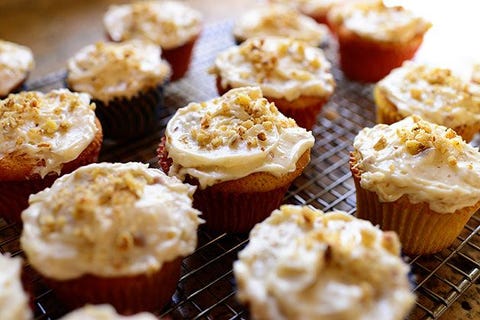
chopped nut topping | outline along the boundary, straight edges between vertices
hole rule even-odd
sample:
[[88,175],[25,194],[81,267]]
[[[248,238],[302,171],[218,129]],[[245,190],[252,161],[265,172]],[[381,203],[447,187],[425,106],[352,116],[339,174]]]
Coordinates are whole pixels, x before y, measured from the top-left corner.
[[385,148],[387,144],[387,141],[385,137],[383,135],[377,142],[374,146],[374,149],[377,151],[379,151]]

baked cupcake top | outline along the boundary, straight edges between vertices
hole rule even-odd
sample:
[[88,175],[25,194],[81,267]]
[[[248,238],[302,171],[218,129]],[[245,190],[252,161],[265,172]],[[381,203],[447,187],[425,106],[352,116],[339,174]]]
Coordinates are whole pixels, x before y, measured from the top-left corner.
[[5,96],[22,83],[25,79],[27,75],[34,67],[34,60],[32,52],[28,47],[22,46],[8,41],[0,40],[0,97]]
[[439,213],[450,213],[462,208],[473,205],[480,200],[480,154],[478,149],[468,144],[451,129],[422,120],[416,116],[411,116],[391,125],[380,124],[370,128],[364,128],[354,139],[355,156],[357,160],[357,167],[361,173],[361,184],[362,188],[375,192],[383,202],[393,202],[405,194],[412,203],[425,202],[429,204],[430,209]]
[[153,314],[145,312],[140,313],[133,315],[127,316],[119,315],[116,311],[112,306],[107,304],[101,305],[87,305],[83,307],[73,311],[64,316],[59,320],[159,320]]
[[125,276],[151,273],[160,269],[164,263],[189,254],[194,251],[197,241],[197,227],[202,220],[197,216],[201,213],[192,207],[192,197],[195,187],[181,183],[178,179],[166,176],[160,169],[148,169],[148,165],[139,163],[99,163],[82,167],[56,180],[52,187],[31,196],[29,200],[30,206],[21,214],[24,225],[20,241],[30,263],[44,276],[60,280],[76,278],[86,274],[108,277]]
[[311,132],[299,127],[293,119],[286,117],[280,113],[273,103],[269,103],[262,95],[261,89],[257,87],[244,87],[231,90],[222,96],[202,103],[191,103],[185,107],[178,109],[167,125],[165,134],[167,154],[174,160],[168,174],[183,179],[188,175],[197,179],[202,189],[219,182],[241,178],[255,172],[267,172],[277,176],[292,172],[296,169],[296,163],[303,153],[312,147],[315,142]]
[[174,1],[139,1],[128,4],[110,6],[104,17],[104,25],[110,38],[115,41],[123,41],[135,38],[147,39],[159,45],[164,49],[172,49],[180,46],[192,40],[198,36],[201,31],[202,23],[202,15],[197,11],[180,2]]
[[242,15],[236,20],[233,31],[234,35],[239,41],[243,41],[249,38],[269,36],[277,36],[288,37],[299,40],[303,40],[311,45],[316,46],[320,45],[326,38],[328,34],[328,30],[326,26],[317,23],[314,19],[310,18],[287,6],[278,4],[270,4],[268,5],[262,5],[248,11]]
[[335,25],[340,25],[349,31],[363,38],[384,42],[407,42],[419,35],[423,35],[431,26],[429,22],[410,11],[400,6],[386,6],[382,0],[374,1],[356,1],[348,2],[340,6],[333,8],[328,14],[329,21]]
[[99,128],[95,125],[95,105],[90,102],[89,94],[79,93],[73,93],[66,89],[58,89],[47,93],[35,92],[23,92],[16,94],[11,94],[5,99],[0,101],[0,161],[17,161],[14,159],[21,159],[34,161],[33,172],[43,177],[51,172],[61,173],[62,165],[77,158],[93,140]]
[[400,244],[395,232],[383,232],[368,221],[357,219],[343,212],[336,211],[327,213],[307,207],[284,205],[272,213],[270,217],[254,227],[250,234],[249,243],[239,254],[239,259],[234,263],[233,270],[238,286],[238,298],[249,305],[252,317],[260,319],[404,319],[414,303],[415,297],[410,291],[410,284],[408,278],[409,267],[400,258]]
[[331,66],[325,57],[321,49],[308,45],[304,42],[286,38],[266,37],[249,39],[238,46],[232,47],[219,54],[211,71],[221,78],[221,83],[223,87],[259,86],[267,97],[282,98],[291,101],[301,96],[328,97],[333,93],[335,82],[330,70]]
[[7,255],[0,254],[0,319],[28,320],[33,318],[33,316],[29,306],[29,299],[23,288],[21,280],[22,264],[22,260],[19,258],[12,258]]
[[116,97],[123,97],[130,98],[145,90],[153,88],[166,81],[170,75],[170,67],[167,62],[161,59],[161,49],[154,44],[138,40],[133,40],[120,43],[106,42],[99,42],[82,48],[78,53],[68,60],[68,66],[67,83],[72,90],[89,93],[94,98],[106,103]]
[[404,116],[415,114],[426,120],[452,128],[464,125],[480,123],[480,85],[464,81],[460,76],[455,74],[449,69],[408,62],[394,70],[377,84],[378,90],[397,108],[399,113]]

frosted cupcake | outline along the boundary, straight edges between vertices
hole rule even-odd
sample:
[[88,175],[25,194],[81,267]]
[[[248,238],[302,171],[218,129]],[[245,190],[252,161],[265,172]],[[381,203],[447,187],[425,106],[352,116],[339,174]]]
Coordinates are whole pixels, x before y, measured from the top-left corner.
[[429,22],[400,6],[388,7],[381,1],[370,1],[353,1],[334,8],[328,13],[328,22],[339,40],[339,46],[340,66],[345,75],[353,80],[368,82],[374,82],[383,78],[393,69],[400,66],[404,61],[412,58],[423,41],[423,36],[431,26]]
[[368,221],[357,219],[343,212],[336,211],[327,213],[307,207],[284,205],[251,231],[248,245],[239,253],[238,261],[234,262],[233,271],[238,287],[237,295],[240,301],[247,305],[254,319],[319,319],[359,320],[376,319],[401,320],[405,318],[414,305],[415,297],[411,292],[408,276],[409,266],[400,258],[400,243],[394,232],[383,232]]
[[18,90],[26,80],[29,74],[34,69],[34,58],[30,48],[6,41],[0,39],[0,98],[5,97],[10,93]]
[[303,171],[310,159],[310,150],[315,142],[312,134],[296,124],[294,120],[286,117],[280,113],[273,103],[267,101],[258,87],[245,87],[231,90],[222,96],[202,103],[192,103],[178,110],[168,123],[165,132],[165,137],[159,147],[158,152],[160,165],[165,172],[184,181],[199,186],[194,195],[194,206],[201,211],[208,227],[215,230],[233,232],[242,232],[249,231],[255,223],[261,221],[280,205],[289,186]]
[[122,315],[145,311],[158,310],[168,302],[175,290],[179,277],[182,258],[194,251],[197,241],[197,228],[200,222],[198,211],[192,208],[192,197],[195,187],[181,183],[178,179],[168,177],[159,169],[149,169],[147,165],[138,163],[100,163],[82,167],[73,172],[58,179],[51,187],[30,197],[29,206],[22,214],[24,225],[20,243],[32,267],[43,276],[45,281],[56,293],[59,299],[71,308],[80,307],[88,303],[94,304],[107,303],[113,305]]
[[240,43],[249,38],[272,36],[289,37],[298,40],[304,41],[313,46],[318,46],[325,42],[328,36],[328,29],[326,26],[319,24],[313,19],[300,13],[288,6],[277,4],[264,4],[251,9],[237,18],[233,29],[233,33],[236,41]]
[[395,69],[386,77],[376,84],[374,91],[374,97],[376,105],[377,122],[389,124],[396,122],[410,115],[416,115],[426,120],[451,128],[458,134],[462,136],[466,141],[470,141],[476,133],[480,131],[480,86],[463,80],[460,76],[455,74],[449,69],[408,62],[403,64],[400,68]]
[[35,92],[23,92],[16,94],[11,94],[5,99],[0,101],[0,215],[9,222],[21,223],[20,212],[27,207],[29,195],[50,186],[56,178],[65,173],[70,172],[80,166],[97,161],[102,143],[102,131],[100,123],[95,116],[95,105],[91,103],[89,95],[73,93],[65,89],[59,89],[47,93]]
[[22,267],[22,260],[19,258],[12,258],[8,255],[4,255],[0,254],[0,319],[25,320],[33,319],[33,315],[30,309],[29,302],[29,298],[23,287],[21,279]]
[[321,49],[307,45],[303,42],[287,38],[266,37],[250,39],[238,46],[229,48],[217,56],[214,67],[209,71],[216,75],[217,90],[221,95],[233,88],[248,86],[259,86],[267,100],[274,103],[281,112],[288,117],[294,118],[299,126],[311,129],[316,122],[316,117],[320,112],[323,106],[334,92],[335,82],[330,70],[331,66]]
[[105,304],[103,305],[86,305],[86,306],[71,312],[60,319],[61,320],[157,320],[159,319],[150,313],[144,312],[129,316],[123,316],[118,314],[114,308],[110,305]]
[[452,244],[470,218],[480,207],[480,154],[478,150],[467,143],[451,129],[422,120],[414,115],[390,125],[380,124],[372,128],[366,128],[359,132],[354,141],[354,150],[351,156],[350,165],[357,193],[357,217],[370,220],[373,224],[377,224],[384,230],[393,230],[398,233],[404,250],[407,254],[428,254],[438,252]]
[[163,57],[169,62],[173,70],[172,81],[183,77],[188,70],[191,59],[194,46],[202,30],[202,17],[201,13],[178,1],[139,1],[128,4],[110,6],[104,17],[104,25],[110,39],[114,41],[123,41],[137,38],[151,41],[161,47]]
[[327,14],[334,6],[346,1],[347,0],[284,0],[271,0],[269,2],[286,4],[292,6],[303,14],[313,18],[316,22],[324,24],[327,23]]
[[84,47],[68,61],[67,85],[71,90],[90,94],[97,106],[96,112],[104,128],[105,138],[126,139],[138,137],[154,130],[157,126],[159,109],[163,106],[163,85],[170,77],[170,67],[165,61],[161,60],[159,47],[150,43],[138,40],[121,43],[112,43],[100,42]]

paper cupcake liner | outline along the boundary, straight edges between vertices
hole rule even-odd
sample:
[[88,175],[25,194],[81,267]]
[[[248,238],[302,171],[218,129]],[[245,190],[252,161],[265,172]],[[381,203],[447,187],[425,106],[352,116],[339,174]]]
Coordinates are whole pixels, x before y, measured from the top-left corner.
[[104,277],[89,275],[85,275],[79,278],[70,280],[62,281],[49,278],[44,278],[46,284],[53,289],[58,299],[64,303],[67,307],[73,309],[84,306],[86,304],[110,304],[120,313],[126,315],[138,313],[144,311],[158,311],[169,302],[176,289],[180,276],[182,258],[177,258],[176,260],[164,263],[159,271],[150,274],[120,277]]
[[384,77],[389,74],[391,70],[402,65],[403,62],[412,58],[416,52],[423,40],[423,36],[418,35],[409,42],[394,44],[396,43],[383,43],[371,41],[359,37],[351,33],[340,30],[337,34],[339,43],[340,66],[344,74],[352,80],[364,82],[375,82],[380,80]]
[[[51,173],[42,178],[38,174],[28,177],[24,180],[0,181],[0,214],[7,222],[22,225],[21,212],[28,207],[28,202],[29,196],[51,186],[59,176],[55,173]],[[75,159],[63,165],[61,174],[69,173],[81,166],[97,162],[101,148],[103,137],[100,122],[96,119],[96,123],[99,130],[94,139],[86,149]]]
[[[374,99],[376,106],[376,119],[377,123],[392,124],[405,118],[399,113],[397,108],[384,96],[378,87],[375,87],[374,92]],[[480,122],[468,125],[464,125],[453,127],[451,128],[467,142],[470,142],[479,131],[480,133]]]
[[94,99],[96,106],[96,114],[102,124],[105,138],[120,140],[126,140],[142,136],[152,131],[157,127],[160,108],[163,106],[163,90],[162,85],[148,90],[130,98],[116,98],[110,101],[106,104],[99,100]]
[[198,37],[197,36],[185,44],[179,47],[170,49],[162,49],[162,57],[167,60],[172,68],[172,72],[171,79],[173,81],[179,79],[185,75],[189,68],[192,57],[193,49]]
[[350,160],[350,167],[355,182],[357,207],[356,216],[359,218],[369,220],[375,225],[379,225],[382,230],[392,230],[397,233],[402,244],[403,252],[410,255],[423,254],[432,254],[438,252],[451,245],[459,235],[470,218],[480,207],[480,202],[472,206],[461,209],[454,212],[445,214],[436,212],[430,209],[428,203],[423,202],[414,204],[409,201],[407,196],[403,196],[397,200],[392,202],[381,202],[378,196],[375,192],[369,191],[361,187],[360,182],[360,171],[355,166],[356,160],[353,154]]

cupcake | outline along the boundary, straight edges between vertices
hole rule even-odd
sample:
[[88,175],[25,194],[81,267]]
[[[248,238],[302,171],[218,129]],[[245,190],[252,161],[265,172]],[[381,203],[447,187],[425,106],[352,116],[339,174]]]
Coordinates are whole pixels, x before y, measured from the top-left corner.
[[468,144],[451,129],[422,120],[416,116],[410,116],[391,125],[379,124],[374,127],[361,130],[354,140],[354,150],[351,155],[350,165],[357,193],[357,217],[370,220],[373,224],[377,224],[384,230],[393,230],[397,232],[402,243],[404,252],[408,254],[430,254],[440,251],[452,244],[470,218],[480,207],[480,154],[478,149]]
[[8,41],[0,40],[0,98],[6,97],[10,93],[16,91],[21,88],[21,87],[34,67],[34,60],[32,52],[28,47],[22,46]]
[[298,40],[302,40],[313,46],[319,46],[325,42],[328,36],[328,29],[326,26],[319,24],[313,19],[300,13],[288,6],[277,4],[264,4],[251,9],[238,17],[234,25],[233,32],[236,42],[240,43],[250,38],[270,36],[289,37]]
[[0,319],[23,320],[27,320],[34,319],[29,304],[29,298],[23,287],[21,278],[22,270],[22,260],[19,258],[11,258],[8,254],[4,255],[0,254]]
[[194,206],[201,211],[208,227],[214,230],[226,232],[245,232],[250,230],[255,224],[268,216],[282,201],[286,191],[295,178],[299,176],[310,161],[310,150],[315,142],[312,133],[298,126],[293,119],[286,117],[278,111],[274,104],[267,101],[258,87],[244,87],[231,90],[222,96],[202,103],[191,103],[185,107],[178,109],[167,125],[164,138],[158,148],[159,164],[166,173],[198,187],[194,195]]
[[110,43],[100,42],[84,47],[75,55],[68,60],[67,86],[73,91],[90,93],[96,105],[96,113],[103,126],[105,137],[119,140],[135,138],[146,134],[154,130],[157,126],[159,110],[163,104],[163,84],[168,80],[170,73],[170,66],[160,58],[160,50],[158,46],[141,40],[133,40],[122,43]]
[[410,115],[417,115],[425,120],[451,128],[466,141],[470,141],[476,133],[480,131],[480,86],[463,80],[460,76],[455,74],[449,69],[405,62],[400,68],[395,69],[387,76],[375,85],[374,92],[374,97],[376,105],[377,122],[391,124]]
[[338,39],[339,45],[340,66],[344,74],[351,79],[366,82],[375,82],[383,78],[393,69],[400,66],[404,61],[412,58],[423,41],[423,36],[431,26],[429,22],[400,6],[387,6],[381,1],[355,1],[333,8],[327,15],[328,22]]
[[87,305],[83,307],[69,313],[59,320],[122,320],[157,320],[159,319],[150,313],[144,312],[129,316],[125,316],[119,315],[116,311],[112,306],[107,304],[101,305]]
[[197,241],[197,228],[200,221],[198,211],[192,208],[191,196],[195,188],[165,175],[161,170],[148,168],[147,164],[133,163],[101,163],[85,166],[56,180],[52,187],[29,197],[29,207],[21,213],[24,225],[20,240],[21,245],[31,266],[44,278],[46,284],[56,292],[58,299],[71,308],[81,307],[87,303],[96,304],[109,303],[121,314],[130,314],[145,311],[158,310],[168,302],[175,290],[179,278],[182,258],[194,251]]
[[414,305],[415,297],[411,291],[409,277],[409,266],[400,258],[400,243],[395,233],[382,231],[367,221],[355,218],[343,212],[335,211],[327,213],[307,207],[288,205],[284,205],[251,231],[248,245],[238,254],[238,260],[234,262],[233,269],[238,288],[237,296],[240,301],[247,305],[253,319],[274,319],[285,320],[289,319],[320,320],[324,319],[353,320],[381,319],[390,320],[404,320]]
[[312,18],[319,23],[323,24],[327,24],[327,13],[335,6],[348,0],[285,0],[269,0],[270,2],[283,4],[290,5],[297,10],[303,14],[308,16]]
[[194,46],[202,30],[202,15],[197,11],[193,9],[181,2],[175,1],[139,1],[128,4],[116,5],[110,6],[104,17],[104,26],[109,38],[114,41],[123,41],[137,38],[149,40],[162,47],[162,55],[168,61],[172,67],[172,80],[176,80],[184,76],[188,70],[191,59]]
[[11,94],[5,99],[0,101],[0,215],[8,222],[21,222],[20,215],[21,211],[27,207],[29,195],[50,186],[56,178],[62,174],[72,171],[80,166],[97,161],[102,142],[102,131],[100,123],[96,117],[94,111],[95,105],[91,103],[89,95],[73,93],[65,89],[59,89],[47,93],[35,92],[23,92],[16,94]]
[[218,92],[222,94],[233,88],[248,86],[259,86],[267,100],[274,103],[281,112],[288,117],[294,118],[298,125],[310,130],[316,122],[316,117],[320,112],[323,106],[334,92],[335,82],[330,70],[331,66],[325,57],[321,49],[307,45],[303,42],[286,38],[266,37],[261,38],[248,39],[239,46],[229,48],[217,56],[214,66],[210,71],[216,78]]
[[480,84],[480,62],[479,64],[475,64],[472,71],[472,75],[471,78],[472,82],[479,84]]

